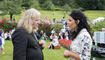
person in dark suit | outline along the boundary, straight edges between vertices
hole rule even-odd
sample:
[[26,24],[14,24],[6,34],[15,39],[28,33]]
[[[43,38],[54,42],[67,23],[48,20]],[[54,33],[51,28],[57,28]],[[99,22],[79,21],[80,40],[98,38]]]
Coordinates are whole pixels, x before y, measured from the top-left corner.
[[43,55],[40,44],[38,41],[37,37],[35,33],[38,28],[38,26],[40,22],[40,12],[33,8],[29,9],[24,12],[24,14],[21,19],[18,23],[17,27],[13,34],[12,35],[13,50],[13,60],[44,60]]

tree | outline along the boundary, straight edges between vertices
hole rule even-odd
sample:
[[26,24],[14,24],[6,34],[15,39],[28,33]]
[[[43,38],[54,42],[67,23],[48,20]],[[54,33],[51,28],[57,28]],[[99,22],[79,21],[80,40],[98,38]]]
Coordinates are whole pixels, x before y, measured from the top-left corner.
[[63,6],[68,3],[69,0],[52,0],[52,3],[57,6]]
[[80,7],[85,8],[83,9],[87,9],[96,10],[105,9],[105,0],[75,0],[75,1],[79,6]]
[[22,0],[22,7],[24,7],[24,9],[29,9],[31,6],[31,2],[32,4],[31,0]]
[[37,0],[30,0],[32,1],[31,6],[31,8],[40,9],[41,9],[40,6],[39,1]]
[[53,10],[53,12],[55,7],[54,4],[50,1],[46,1],[48,2],[45,2],[44,6],[43,4],[44,8],[44,9],[49,10]]
[[68,0],[67,4],[72,8],[78,8],[79,7],[75,1],[76,0]]
[[3,0],[2,2],[1,0],[0,8],[4,13],[5,11],[5,13],[10,15],[10,20],[12,20],[12,16],[15,14],[19,14],[20,13],[22,9],[21,4],[21,0]]
[[67,12],[65,13],[67,14],[68,11],[71,11],[72,10],[70,6],[67,4],[66,3],[63,7],[63,11]]
[[43,4],[47,1],[45,0],[39,0],[40,5],[41,4]]

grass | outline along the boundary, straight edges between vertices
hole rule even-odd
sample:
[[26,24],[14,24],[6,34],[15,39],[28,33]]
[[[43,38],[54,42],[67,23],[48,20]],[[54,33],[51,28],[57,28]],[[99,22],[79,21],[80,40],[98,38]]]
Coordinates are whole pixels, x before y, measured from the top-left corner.
[[70,60],[70,58],[68,58],[68,59],[63,57],[63,53],[65,49],[63,48],[62,48],[59,50],[54,50],[48,49],[49,43],[47,40],[46,48],[43,50],[44,55],[44,59],[47,60]]
[[[59,50],[51,50],[47,48],[49,44],[48,40],[46,46],[47,47],[43,50],[44,56],[44,60],[70,60],[70,58],[68,58],[68,59],[63,57],[64,48],[62,48]],[[12,59],[13,57],[13,46],[11,41],[5,41],[5,45],[4,46],[5,50],[5,54],[4,55],[0,55],[0,60],[14,60]]]
[[[63,53],[65,49],[63,48],[62,48],[59,50],[51,50],[47,48],[49,44],[48,40],[45,48],[43,51],[44,56],[44,60],[70,60],[70,58],[65,58],[63,57]],[[0,55],[0,60],[13,60],[13,46],[11,41],[5,41],[5,45],[4,46],[5,50],[5,54],[4,55]],[[96,60],[105,60],[105,58],[96,58]]]
[[88,19],[91,20],[95,19],[99,17],[105,17],[104,13],[105,15],[105,10],[88,10],[84,12],[86,15],[87,17],[88,15]]
[[[62,18],[64,15],[64,11],[45,11],[41,10],[40,13],[41,13],[41,17],[42,19],[46,17],[50,18],[49,19],[53,20],[54,16],[56,18],[56,21],[62,19]],[[99,17],[105,17],[104,13],[105,15],[105,10],[88,10],[84,11],[84,12],[87,17],[88,17],[89,21],[90,21]],[[19,21],[22,15],[23,15],[23,11],[22,13],[18,15],[14,15],[16,19],[16,21]],[[67,21],[68,17],[68,16],[70,12],[69,11],[66,15],[65,13],[66,18],[65,18]],[[10,16],[8,15],[3,16],[7,18]],[[2,15],[0,18],[1,19],[2,19]],[[54,15],[53,14],[54,12]]]
[[5,50],[5,54],[4,55],[0,55],[0,60],[12,60],[13,52],[12,54],[13,48],[13,46],[11,41],[5,41],[5,45],[4,46]]

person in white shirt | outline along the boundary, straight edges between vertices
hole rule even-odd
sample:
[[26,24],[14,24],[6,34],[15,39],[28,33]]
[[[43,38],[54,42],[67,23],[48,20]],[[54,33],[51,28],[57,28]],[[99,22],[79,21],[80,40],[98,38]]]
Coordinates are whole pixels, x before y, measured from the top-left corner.
[[58,38],[56,33],[55,32],[53,38],[52,42],[50,42],[49,50],[50,49],[54,49],[54,47],[59,45]]
[[65,50],[63,55],[64,55],[65,58],[70,58],[70,60],[90,60],[91,56],[92,41],[90,30],[90,26],[88,25],[86,16],[82,13],[83,12],[79,10],[76,10],[72,11],[73,12],[69,15],[68,20],[68,24],[69,28],[74,32],[70,33],[73,35],[71,35],[72,39],[71,37],[72,41],[72,42],[70,46],[70,50]]
[[51,32],[52,37],[53,36],[55,32],[55,30],[54,28]]

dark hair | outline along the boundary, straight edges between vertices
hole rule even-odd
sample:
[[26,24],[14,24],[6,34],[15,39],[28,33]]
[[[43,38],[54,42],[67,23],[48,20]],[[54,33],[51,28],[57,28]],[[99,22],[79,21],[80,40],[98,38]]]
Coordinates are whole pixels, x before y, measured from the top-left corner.
[[90,26],[88,25],[87,18],[84,14],[85,13],[81,13],[83,12],[79,10],[74,10],[74,12],[73,10],[69,16],[71,16],[75,21],[80,20],[80,21],[78,25],[77,32],[73,32],[72,37],[72,39],[76,38],[76,37],[81,30],[81,29],[86,28],[87,30],[90,34],[91,36],[90,30]]

